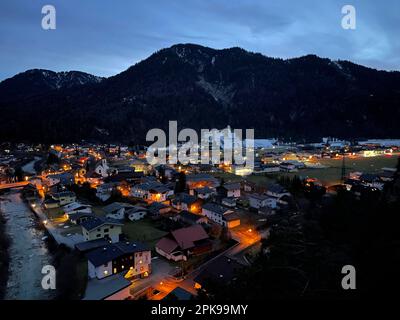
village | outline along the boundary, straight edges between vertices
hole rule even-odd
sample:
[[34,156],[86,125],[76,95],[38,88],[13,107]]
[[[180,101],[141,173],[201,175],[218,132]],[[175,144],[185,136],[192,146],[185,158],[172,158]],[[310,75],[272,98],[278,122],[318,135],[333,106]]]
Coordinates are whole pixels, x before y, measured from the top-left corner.
[[[234,164],[222,161],[215,165],[196,164],[184,165],[150,165],[146,159],[146,146],[101,145],[88,143],[63,145],[41,146],[3,144],[0,149],[0,191],[19,190],[27,205],[48,232],[42,241],[52,240],[78,255],[80,263],[77,267],[82,283],[81,299],[89,300],[172,299],[187,300],[200,294],[206,294],[209,281],[233,282],[236,272],[244,272],[256,255],[269,253],[260,251],[262,239],[266,240],[277,216],[288,214],[295,215],[299,208],[284,180],[300,176],[305,188],[324,189],[325,197],[335,194],[341,187],[358,194],[364,190],[382,190],[385,183],[394,177],[399,141],[375,140],[354,143],[326,137],[321,143],[309,144],[282,143],[274,139],[255,140],[255,167],[251,174],[245,173]],[[324,176],[333,166],[335,170],[333,178]],[[375,160],[375,165],[363,163],[369,159]]]

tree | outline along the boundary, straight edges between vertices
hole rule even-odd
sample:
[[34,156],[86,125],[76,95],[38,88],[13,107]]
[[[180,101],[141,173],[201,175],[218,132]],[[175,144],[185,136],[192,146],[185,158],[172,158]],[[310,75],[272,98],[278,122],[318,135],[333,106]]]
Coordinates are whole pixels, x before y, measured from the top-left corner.
[[178,178],[175,185],[175,193],[180,193],[185,191],[186,189],[186,174],[183,172],[179,172]]

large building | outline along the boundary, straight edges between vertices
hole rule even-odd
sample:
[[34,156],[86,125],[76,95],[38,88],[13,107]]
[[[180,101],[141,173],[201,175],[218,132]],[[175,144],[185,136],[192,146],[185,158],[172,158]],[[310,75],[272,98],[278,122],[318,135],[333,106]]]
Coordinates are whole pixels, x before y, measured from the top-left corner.
[[88,260],[88,274],[89,278],[94,278],[101,279],[119,273],[126,272],[125,278],[132,278],[147,277],[151,272],[151,252],[148,247],[139,243],[123,242],[114,243],[105,245],[87,253],[86,256]]

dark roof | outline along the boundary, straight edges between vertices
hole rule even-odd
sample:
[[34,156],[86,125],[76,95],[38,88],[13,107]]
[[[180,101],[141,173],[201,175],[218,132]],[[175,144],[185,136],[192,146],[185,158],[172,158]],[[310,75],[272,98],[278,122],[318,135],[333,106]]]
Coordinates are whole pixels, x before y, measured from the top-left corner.
[[164,298],[164,300],[174,300],[175,298],[178,300],[190,300],[192,296],[192,294],[188,291],[178,286],[167,295]]
[[204,285],[205,280],[221,281],[225,283],[231,281],[235,276],[238,270],[243,269],[243,266],[237,262],[225,256],[220,256],[222,257],[216,259],[207,265],[194,279],[194,281],[202,285]]
[[85,252],[101,247],[103,247],[109,244],[109,241],[103,238],[101,239],[97,239],[89,241],[85,241],[77,244],[75,246],[76,249],[81,252]]
[[180,212],[180,217],[185,220],[193,222],[197,222],[199,219],[204,218],[204,216],[196,214],[194,214],[188,211],[184,210]]
[[372,174],[362,174],[359,179],[362,181],[367,182],[376,182],[380,181],[380,177],[378,175]]
[[105,224],[112,225],[117,225],[122,226],[124,225],[117,220],[113,219],[106,218],[96,217],[95,218],[87,220],[81,223],[81,226],[85,228],[86,230],[90,231],[99,227]]
[[286,193],[288,192],[285,188],[278,184],[273,184],[267,187],[267,191],[269,191],[275,193]]
[[114,260],[125,255],[130,254],[137,252],[147,251],[150,249],[145,245],[140,243],[126,242],[119,242],[117,243],[113,243],[105,245],[87,253],[86,256],[89,261],[96,267],[104,264]]
[[201,188],[197,188],[196,191],[197,194],[210,194],[215,192],[214,190],[206,186],[206,187]]
[[222,187],[227,190],[233,190],[240,189],[240,183],[227,183],[222,186]]
[[70,220],[76,220],[83,217],[87,217],[96,218],[96,217],[93,213],[77,212],[75,213],[69,213],[68,216]]
[[230,209],[224,208],[225,207],[219,205],[215,203],[211,203],[211,202],[203,205],[202,208],[216,213],[220,215],[224,215]]
[[175,199],[172,201],[175,203],[182,202],[180,203],[192,204],[197,201],[197,197],[190,195],[186,193],[181,193],[177,194]]
[[168,206],[162,203],[158,202],[153,202],[148,208],[149,210],[154,211],[162,209],[169,207]]
[[75,193],[71,191],[65,191],[61,192],[53,193],[52,196],[53,198],[57,198],[59,199],[61,197],[76,197]]
[[104,207],[103,206],[103,211],[104,211],[109,214],[119,210],[123,208],[126,210],[134,207],[132,204],[120,202],[114,202],[110,204]]

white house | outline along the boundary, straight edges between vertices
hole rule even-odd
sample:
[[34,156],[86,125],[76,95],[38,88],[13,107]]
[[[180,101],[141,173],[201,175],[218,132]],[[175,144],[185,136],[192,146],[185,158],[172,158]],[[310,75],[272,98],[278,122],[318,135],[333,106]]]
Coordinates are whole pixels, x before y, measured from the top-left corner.
[[85,241],[100,239],[104,238],[109,239],[114,243],[119,241],[120,234],[122,233],[122,228],[123,224],[118,221],[111,219],[107,219],[96,217],[95,218],[85,221],[81,223],[83,237],[84,237]]
[[147,209],[144,208],[140,206],[134,206],[134,207],[127,210],[126,212],[126,216],[127,216],[129,220],[134,221],[140,220],[140,219],[144,218],[147,213]]
[[219,187],[218,188],[219,192],[225,197],[229,198],[233,197],[234,198],[239,198],[241,194],[240,187],[240,183],[227,183]]
[[134,207],[134,206],[128,203],[116,202],[114,202],[104,207],[103,210],[106,214],[106,217],[109,218],[113,219],[122,220],[126,217],[125,216],[126,211]]
[[267,187],[267,192],[265,193],[269,196],[274,197],[279,199],[284,196],[290,196],[290,194],[285,188],[278,184],[274,184]]
[[143,278],[148,276],[151,272],[151,250],[141,243],[123,242],[119,242],[117,243],[107,244],[89,252],[86,255],[88,262],[88,275],[92,280],[93,278],[102,279],[112,275],[125,272],[125,278]]
[[232,228],[236,226],[240,225],[240,218],[236,216],[232,210],[226,208],[214,203],[207,203],[203,205],[202,210],[202,214],[212,221],[225,227]]
[[268,206],[269,197],[265,195],[253,193],[248,196],[249,202],[250,207],[253,208],[257,209]]

